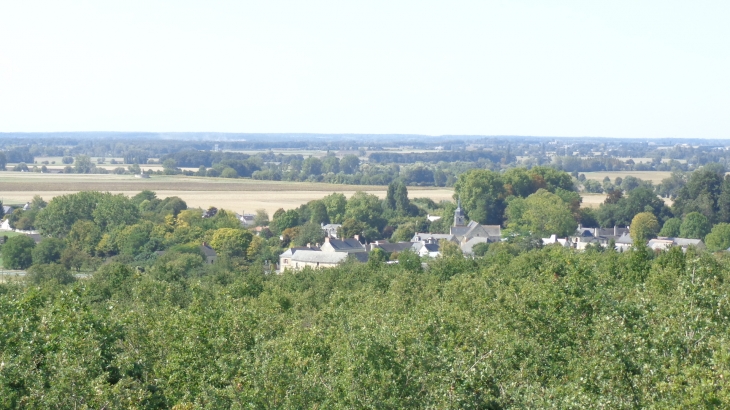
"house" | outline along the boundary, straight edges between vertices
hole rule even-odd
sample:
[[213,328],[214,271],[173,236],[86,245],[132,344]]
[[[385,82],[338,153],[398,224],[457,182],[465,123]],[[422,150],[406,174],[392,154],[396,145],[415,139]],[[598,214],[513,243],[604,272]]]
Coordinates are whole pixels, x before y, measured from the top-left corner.
[[210,207],[209,209],[202,211],[202,218],[209,218],[213,217],[218,213],[218,209],[215,207]]
[[414,243],[411,249],[422,258],[426,256],[434,258],[440,256],[440,247],[438,242],[434,241],[424,241],[422,242]]
[[399,253],[409,249],[413,249],[414,242],[403,242],[393,243],[380,241],[376,241],[366,246],[366,248],[369,252],[375,249],[380,249],[388,253]]
[[680,238],[662,237],[658,237],[658,238],[650,240],[647,245],[653,250],[667,250],[672,247],[679,246],[684,253],[691,246],[701,249],[705,249],[705,246],[702,240],[698,239]]
[[633,240],[629,234],[628,232],[627,232],[622,235],[615,242],[616,246],[616,250],[622,252],[629,249],[633,246]]
[[0,224],[0,230],[5,231],[13,231],[14,229],[10,226],[9,221],[8,219],[4,219]]
[[544,246],[558,244],[564,247],[571,247],[571,241],[572,240],[568,239],[559,238],[554,234],[547,238],[541,238],[543,247]]
[[360,243],[358,234],[354,236],[356,237],[350,239],[342,240],[337,239],[333,239],[329,237],[325,237],[324,243],[321,246],[321,252],[331,252],[354,253],[367,252],[367,251],[364,245]]
[[135,174],[134,177],[137,178],[147,179],[150,178],[150,175],[145,173],[141,173],[139,174]]
[[454,235],[458,240],[458,242],[463,243],[475,237],[483,237],[492,238],[492,241],[497,241],[501,239],[501,227],[498,225],[482,225],[475,221],[471,221],[466,225],[466,217],[461,207],[461,203],[459,198],[454,217],[454,223],[450,230],[450,234]]
[[454,235],[450,234],[443,234],[421,233],[416,233],[410,242],[420,242],[432,240],[437,242],[443,240],[450,241],[459,244],[459,240]]
[[480,243],[487,243],[494,242],[493,238],[485,237],[474,237],[460,244],[461,249],[464,254],[468,256],[474,256],[473,247]]
[[492,243],[501,240],[501,227],[498,225],[482,225],[475,221],[470,221],[466,226],[452,226],[449,232],[453,235],[462,243],[474,238],[478,237],[491,238]]
[[7,205],[3,205],[3,207],[4,215],[8,215],[12,213],[14,209],[12,206]]
[[208,264],[214,264],[218,257],[218,256],[214,249],[211,247],[205,242],[203,242],[200,247],[200,249],[203,254],[205,258],[205,263]]
[[329,268],[334,267],[350,259],[354,259],[360,262],[367,262],[368,258],[368,254],[364,252],[346,253],[348,252],[328,252],[307,248],[303,249],[290,249],[280,255],[280,273],[287,270],[296,271],[300,271],[308,267],[315,269]]
[[31,204],[32,203],[28,202],[22,207],[22,210],[26,211],[31,209]]
[[236,215],[236,216],[244,227],[249,227],[255,225],[255,224],[254,220],[255,216],[254,214],[247,214],[245,213],[241,215],[237,214]]
[[321,227],[324,232],[326,237],[328,237],[336,239],[338,238],[338,229],[343,225],[339,224],[327,224],[321,223]]
[[475,221],[466,222],[466,216],[461,207],[461,203],[459,199],[454,215],[454,224],[450,229],[450,234],[416,233],[411,240],[411,242],[424,242],[433,241],[436,243],[441,240],[451,241],[459,245],[464,253],[469,255],[473,254],[472,247],[478,243],[496,242],[501,240],[501,227],[498,225],[483,225]]

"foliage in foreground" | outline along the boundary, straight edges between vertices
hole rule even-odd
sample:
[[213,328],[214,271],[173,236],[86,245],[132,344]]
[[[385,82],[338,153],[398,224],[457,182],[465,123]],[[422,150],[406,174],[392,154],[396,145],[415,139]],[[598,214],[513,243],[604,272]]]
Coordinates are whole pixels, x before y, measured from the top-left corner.
[[497,245],[478,261],[456,257],[434,260],[426,271],[407,270],[397,265],[349,265],[334,269],[273,276],[215,266],[190,265],[177,275],[162,274],[167,265],[160,263],[143,273],[114,262],[104,266],[91,278],[67,284],[57,280],[25,285],[0,285],[0,407],[61,408],[344,408],[674,408],[725,407],[730,403],[730,340],[727,329],[730,314],[728,260],[708,254],[673,250],[655,257],[647,251],[578,253],[555,246],[516,255],[509,245]]

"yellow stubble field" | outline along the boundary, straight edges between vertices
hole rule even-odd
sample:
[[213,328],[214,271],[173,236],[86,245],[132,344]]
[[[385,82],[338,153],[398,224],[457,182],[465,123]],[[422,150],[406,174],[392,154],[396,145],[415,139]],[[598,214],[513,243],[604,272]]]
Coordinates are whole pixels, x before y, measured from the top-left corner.
[[[142,179],[129,175],[89,174],[52,174],[5,172],[0,172],[0,199],[7,204],[20,204],[31,200],[34,195],[39,195],[47,201],[56,196],[86,190],[93,190],[124,194],[130,196],[134,195],[145,189],[153,191],[161,198],[176,196],[181,198],[191,207],[207,208],[212,206],[237,212],[252,212],[258,209],[265,209],[270,215],[280,208],[288,209],[295,208],[314,199],[319,199],[334,192],[342,193],[349,197],[359,190],[385,198],[387,186],[364,186],[298,182],[264,181],[245,179],[233,179],[173,176],[152,176],[148,179]],[[437,202],[452,199],[454,189],[448,188],[409,187],[409,197],[427,197]]]

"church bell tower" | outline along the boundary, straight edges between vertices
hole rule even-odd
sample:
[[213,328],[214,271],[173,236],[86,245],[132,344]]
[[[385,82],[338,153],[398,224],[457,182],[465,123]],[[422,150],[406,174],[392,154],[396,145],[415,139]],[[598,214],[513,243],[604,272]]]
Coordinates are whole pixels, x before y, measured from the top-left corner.
[[466,217],[465,216],[461,206],[461,201],[459,196],[457,207],[454,214],[454,226],[465,226]]

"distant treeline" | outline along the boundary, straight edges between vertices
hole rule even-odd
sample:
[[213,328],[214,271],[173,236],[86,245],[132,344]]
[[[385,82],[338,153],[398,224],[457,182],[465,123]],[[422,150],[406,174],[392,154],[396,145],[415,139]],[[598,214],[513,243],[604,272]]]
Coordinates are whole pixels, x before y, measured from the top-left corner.
[[429,163],[462,161],[473,162],[480,160],[488,160],[496,163],[504,159],[506,163],[513,162],[515,157],[503,151],[483,151],[451,151],[418,153],[401,153],[379,152],[373,153],[369,155],[369,161],[377,163],[415,163],[420,162]]

